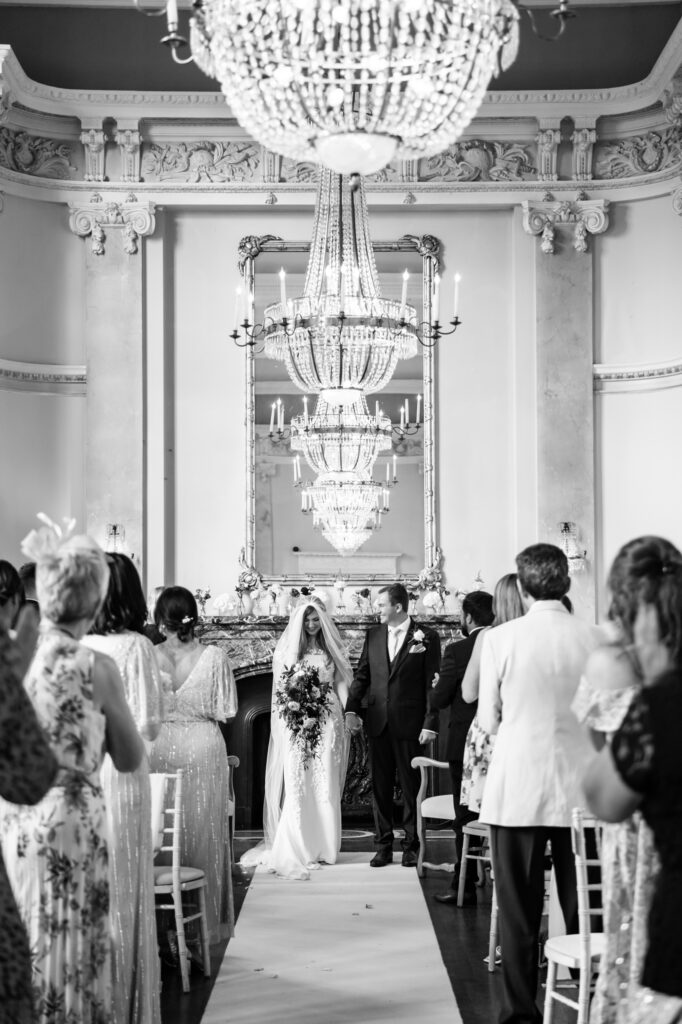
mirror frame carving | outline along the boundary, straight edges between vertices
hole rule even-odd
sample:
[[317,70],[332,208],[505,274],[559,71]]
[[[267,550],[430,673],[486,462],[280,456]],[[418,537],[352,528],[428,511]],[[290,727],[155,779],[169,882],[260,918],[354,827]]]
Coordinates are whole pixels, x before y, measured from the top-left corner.
[[[265,586],[277,584],[312,584],[331,587],[339,574],[306,574],[264,575],[259,572],[255,560],[255,499],[256,463],[255,440],[255,359],[253,345],[247,345],[245,372],[245,431],[246,501],[245,542],[240,559],[243,574],[253,572]],[[437,545],[435,491],[434,345],[422,346],[423,392],[424,505],[424,568],[440,566],[441,553]],[[432,324],[432,299],[435,276],[440,266],[440,241],[432,235],[404,235],[395,242],[373,242],[374,253],[415,252],[422,257],[422,322]],[[238,249],[238,264],[247,294],[251,296],[250,323],[255,324],[256,260],[261,253],[286,252],[309,252],[310,242],[288,242],[275,235],[242,237]],[[351,585],[381,585],[395,581],[395,577],[389,574],[343,573],[344,580]],[[399,578],[408,585],[417,586],[418,574],[404,574]],[[343,571],[343,559],[339,555]]]

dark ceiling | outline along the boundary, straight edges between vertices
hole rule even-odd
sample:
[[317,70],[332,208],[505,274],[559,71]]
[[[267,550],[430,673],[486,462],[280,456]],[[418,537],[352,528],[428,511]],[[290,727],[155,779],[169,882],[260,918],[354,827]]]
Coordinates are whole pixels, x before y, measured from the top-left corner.
[[[191,64],[182,67],[173,63],[167,50],[158,43],[165,30],[164,18],[149,18],[132,9],[105,9],[27,6],[6,4],[0,0],[0,44],[10,44],[28,76],[36,81],[62,88],[203,91],[216,91],[220,87]],[[569,22],[564,36],[554,44],[535,38],[524,15],[519,56],[513,66],[492,83],[494,89],[515,90],[605,88],[631,84],[646,78],[682,15],[682,2],[579,7],[577,19]],[[546,13],[538,12],[538,22],[550,32],[555,26]],[[181,14],[181,32],[186,28],[187,11]]]

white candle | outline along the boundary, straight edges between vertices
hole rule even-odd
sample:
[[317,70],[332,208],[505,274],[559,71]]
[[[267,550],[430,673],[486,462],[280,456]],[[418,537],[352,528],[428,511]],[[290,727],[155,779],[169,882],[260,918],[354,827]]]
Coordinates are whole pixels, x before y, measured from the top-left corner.
[[283,428],[283,407],[282,402],[280,398],[278,398],[277,403],[277,409],[278,431],[282,432]]
[[380,414],[379,409],[379,405],[378,400],[375,404],[375,418],[377,427],[379,426]]
[[387,460],[386,467],[386,483],[388,484],[390,481],[390,469],[388,461]]
[[410,421],[409,410],[409,401],[407,398],[405,401],[405,417],[407,426],[409,426]]
[[459,303],[459,285],[461,280],[461,276],[457,271],[454,275],[454,316],[456,319],[458,315]]
[[293,475],[294,483],[298,482],[297,481],[297,469],[296,458],[293,458],[292,461]]
[[304,424],[307,428],[308,424],[308,413],[307,396],[303,395],[304,417]]
[[409,273],[406,268],[402,276],[401,310],[401,318],[405,318],[406,313],[407,291],[407,285],[409,278]]
[[235,331],[238,330],[240,323],[240,308],[242,304],[242,289],[238,285],[235,290],[235,300],[234,323],[234,327]]
[[301,470],[300,455],[296,455],[296,462],[297,478],[300,483],[301,480]]
[[403,405],[400,410],[400,428],[404,430],[405,424],[405,410]]
[[433,319],[435,323],[439,318],[439,302],[440,280],[440,275],[436,273],[434,281],[433,310]]
[[285,280],[286,276],[284,268],[282,267],[279,272],[280,286],[280,300],[282,305],[282,309],[283,315],[286,315],[286,285]]
[[422,398],[421,393],[416,396],[417,400],[417,407],[416,420],[417,426],[420,422],[421,408],[421,404]]
[[397,478],[397,456],[395,453],[393,456],[393,476],[394,482]]
[[274,424],[276,405],[275,403],[272,403],[271,410],[271,417],[270,421],[269,434],[272,436],[274,429]]
[[178,24],[178,9],[177,0],[167,0],[166,10],[167,16],[167,23],[169,32],[177,30]]

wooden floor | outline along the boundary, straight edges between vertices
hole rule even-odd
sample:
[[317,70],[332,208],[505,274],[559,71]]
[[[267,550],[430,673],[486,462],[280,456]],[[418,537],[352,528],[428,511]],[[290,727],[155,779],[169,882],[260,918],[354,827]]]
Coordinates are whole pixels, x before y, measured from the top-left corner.
[[[490,974],[483,959],[487,954],[490,913],[490,883],[480,890],[477,908],[458,908],[438,903],[434,898],[435,893],[447,890],[452,876],[444,873],[428,872],[422,880],[422,888],[443,958],[464,1024],[495,1024],[499,1013],[501,984],[499,970]],[[162,995],[161,1004],[163,1024],[199,1024],[225,950],[224,944],[212,947],[212,979],[205,979],[199,970],[192,969],[190,993],[182,993],[178,969],[164,963],[162,971]],[[452,859],[452,833],[445,832],[429,840],[429,857],[436,863]],[[342,849],[346,851],[367,850],[369,859],[372,848],[371,834],[361,829],[344,837]],[[242,872],[238,866],[234,873],[235,907],[237,919],[251,880],[252,872]],[[557,1005],[552,1024],[575,1024],[575,1012]],[[235,845],[236,862],[255,839],[237,834]],[[538,1007],[542,1008],[543,988],[538,992]],[[424,1006],[424,1019],[428,1021],[428,1007]]]

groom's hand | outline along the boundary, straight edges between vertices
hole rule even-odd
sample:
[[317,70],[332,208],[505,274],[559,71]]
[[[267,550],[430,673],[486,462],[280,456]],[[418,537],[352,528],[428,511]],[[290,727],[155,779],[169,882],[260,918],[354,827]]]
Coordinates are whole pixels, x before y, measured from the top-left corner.
[[419,739],[418,741],[420,745],[424,745],[436,739],[437,733],[434,731],[426,729],[422,729],[419,735]]
[[362,720],[358,715],[352,712],[347,712],[345,716],[345,723],[346,727],[353,736],[362,730]]
[[438,683],[440,678],[440,673],[436,672],[433,677],[432,684],[432,688],[436,687]]

